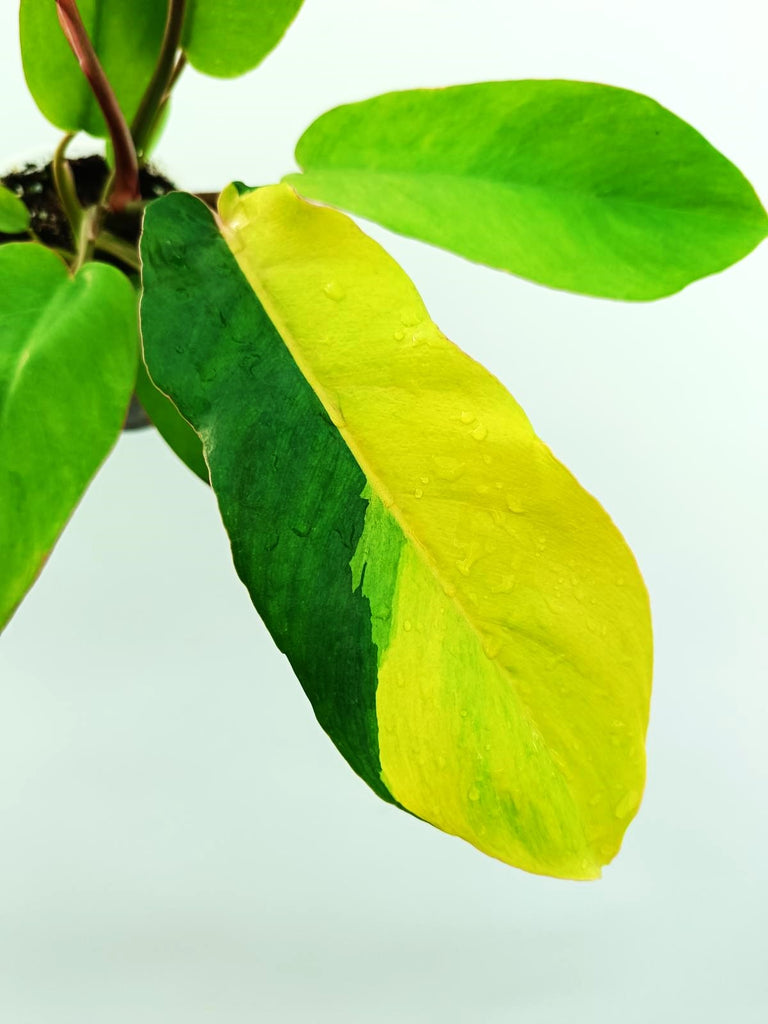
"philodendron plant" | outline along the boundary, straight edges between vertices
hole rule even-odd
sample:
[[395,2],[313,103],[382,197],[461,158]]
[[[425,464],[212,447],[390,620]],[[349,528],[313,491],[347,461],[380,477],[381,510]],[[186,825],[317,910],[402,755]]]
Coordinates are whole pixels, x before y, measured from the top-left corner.
[[[66,134],[48,166],[10,172],[0,198],[0,624],[13,614],[94,474],[126,425],[153,424],[175,451],[215,491],[239,575],[275,641],[289,659],[322,725],[347,761],[379,796],[515,867],[554,876],[593,879],[615,855],[642,796],[652,658],[648,597],[634,558],[610,518],[547,448],[504,386],[442,335],[401,267],[337,207],[548,287],[630,302],[662,298],[743,258],[768,234],[768,217],[745,177],[691,127],[650,98],[620,88],[576,81],[504,81],[391,93],[331,110],[307,129],[295,152],[301,172],[255,188],[235,182],[216,195],[179,192],[146,163],[167,114],[171,90],[187,62],[205,74],[231,78],[252,69],[278,43],[302,0],[20,0],[21,47],[26,80],[42,113]],[[67,159],[68,141],[79,131],[107,140],[107,158]]]

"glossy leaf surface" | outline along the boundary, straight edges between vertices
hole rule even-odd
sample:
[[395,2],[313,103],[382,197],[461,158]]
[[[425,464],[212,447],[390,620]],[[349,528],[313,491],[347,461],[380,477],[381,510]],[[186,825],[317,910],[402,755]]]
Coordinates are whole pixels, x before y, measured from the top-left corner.
[[538,439],[524,413],[500,383],[448,341],[433,324],[411,282],[389,256],[342,214],[305,203],[283,185],[239,195],[231,186],[219,201],[224,235],[202,202],[179,193],[158,200],[147,212],[142,247],[144,290],[141,307],[145,356],[152,376],[200,434],[238,571],[275,640],[289,658],[323,726],[347,760],[378,794],[502,860],[535,872],[575,878],[594,878],[615,853],[642,794],[652,645],[647,597],[633,557],[607,515]]
[[90,262],[73,278],[64,263],[48,249],[34,243],[14,243],[0,246],[0,438],[0,627],[4,625],[34,580],[61,531],[91,479],[119,435],[134,382],[137,356],[136,296],[127,279],[112,267]]
[[[32,95],[44,116],[56,126],[66,131],[85,131],[100,138],[108,135],[101,111],[60,27],[55,0],[21,0],[20,15],[21,49],[25,76]],[[78,7],[84,24],[125,116],[131,122],[153,72],[162,41],[166,16],[166,4],[157,0],[78,0]]]
[[30,215],[28,209],[19,197],[0,184],[0,233],[14,234],[26,231],[30,223]]
[[189,0],[184,33],[184,49],[192,66],[203,73],[218,77],[235,77],[255,68],[278,43],[301,7],[302,0],[262,0],[258,3],[244,3],[240,0]]
[[319,118],[299,140],[295,157],[305,173],[286,178],[302,195],[340,206],[403,233],[545,285],[586,294],[629,300],[648,300],[674,293],[692,281],[725,268],[750,252],[768,234],[768,217],[743,174],[690,126],[649,98],[624,89],[572,81],[511,81],[392,93],[332,110]]

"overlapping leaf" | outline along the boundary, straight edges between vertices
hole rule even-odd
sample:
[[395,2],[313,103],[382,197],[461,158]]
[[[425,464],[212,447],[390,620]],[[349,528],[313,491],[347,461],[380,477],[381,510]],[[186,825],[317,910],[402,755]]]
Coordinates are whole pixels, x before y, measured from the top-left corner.
[[379,795],[511,864],[557,876],[590,878],[615,854],[643,789],[651,650],[647,597],[632,555],[608,517],[538,439],[521,409],[496,379],[452,345],[432,323],[412,284],[392,260],[342,214],[305,203],[283,185],[240,195],[232,187],[221,197],[222,234],[203,203],[179,193],[160,199],[147,212],[143,241],[142,333],[149,372],[200,435],[239,573],[275,640],[291,661],[321,723],[351,765]]
[[58,536],[94,474],[119,435],[134,382],[137,357],[136,298],[129,281],[114,268],[91,262],[72,277],[64,263],[51,251],[34,243],[14,243],[0,246],[0,439],[0,626],[5,624],[40,570]]
[[143,361],[139,360],[135,389],[140,402],[153,424],[175,454],[198,476],[206,483],[210,482],[204,458],[200,439],[190,425],[180,414],[169,398],[156,388],[148,376]]
[[[104,138],[107,131],[102,113],[61,29],[54,0],[21,0],[20,13],[21,50],[25,76],[31,92],[42,113],[56,126],[66,131],[85,131]],[[157,0],[77,0],[83,22],[123,112],[129,123],[135,114],[142,96],[151,78],[160,49],[166,20],[166,4]]]
[[725,268],[750,252],[768,234],[768,216],[742,173],[690,126],[649,98],[627,90],[590,83],[542,80],[481,83],[441,89],[397,92],[337,108],[320,117],[299,140],[296,156],[305,173],[285,178],[304,196],[338,205],[400,232],[546,285],[585,294],[631,300],[653,299],[676,292],[692,281]]

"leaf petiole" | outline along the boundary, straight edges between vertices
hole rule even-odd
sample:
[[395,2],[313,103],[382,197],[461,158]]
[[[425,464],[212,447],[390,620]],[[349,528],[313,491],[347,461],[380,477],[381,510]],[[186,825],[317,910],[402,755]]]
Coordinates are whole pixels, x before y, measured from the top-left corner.
[[138,272],[140,268],[140,264],[135,246],[116,236],[107,231],[101,231],[94,241],[95,250],[106,253],[117,258],[132,269]]
[[115,173],[109,197],[109,207],[117,213],[139,195],[138,170],[138,160],[132,137],[124,116],[86,30],[75,0],[56,0],[59,22],[101,109],[105,119],[113,146],[115,162]]
[[84,210],[76,240],[77,250],[72,270],[75,274],[85,263],[91,260],[94,252],[99,216],[99,207],[93,206]]
[[66,159],[66,150],[74,137],[74,133],[67,133],[57,147],[52,162],[52,172],[54,185],[62,207],[70,224],[73,239],[78,240],[81,229],[84,210],[78,198],[73,174],[70,165]]
[[131,132],[136,151],[139,155],[143,154],[149,143],[159,115],[168,98],[173,87],[185,65],[186,61],[183,55],[177,60],[186,9],[186,0],[168,0],[168,11],[163,39],[157,64],[151,80],[143,96],[131,127]]

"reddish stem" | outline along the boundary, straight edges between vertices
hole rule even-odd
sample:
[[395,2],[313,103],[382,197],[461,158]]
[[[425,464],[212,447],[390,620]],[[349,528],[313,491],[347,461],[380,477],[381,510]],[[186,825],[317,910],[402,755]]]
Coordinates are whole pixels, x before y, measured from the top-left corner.
[[108,206],[114,211],[120,211],[130,202],[140,197],[138,174],[138,160],[129,128],[83,23],[75,0],[56,0],[60,24],[101,109],[105,119],[113,146],[115,162],[115,175]]

